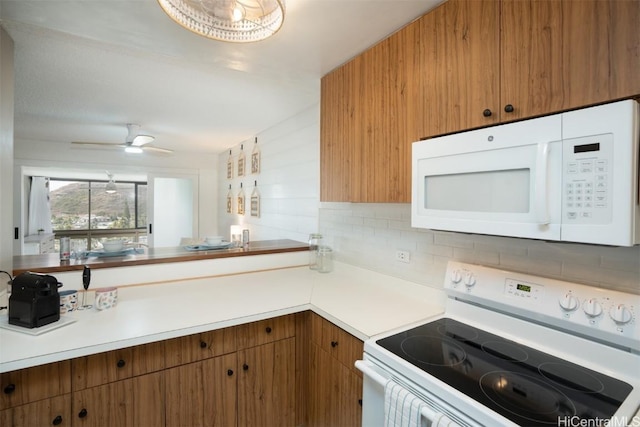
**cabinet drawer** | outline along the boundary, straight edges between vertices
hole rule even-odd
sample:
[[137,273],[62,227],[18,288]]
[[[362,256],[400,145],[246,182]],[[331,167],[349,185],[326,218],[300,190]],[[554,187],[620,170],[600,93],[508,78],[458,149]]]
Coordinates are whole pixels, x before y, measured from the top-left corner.
[[73,359],[71,362],[73,391],[75,391],[108,383],[164,369],[165,363],[163,342],[159,342],[121,349]]
[[362,358],[363,352],[363,342],[337,326],[318,315],[313,313],[311,317],[311,341],[319,346],[330,354],[354,372],[361,376],[361,372],[354,367],[355,361]]
[[238,349],[248,348],[295,336],[296,327],[294,314],[274,318],[250,323],[238,326]]
[[64,394],[71,392],[70,369],[70,364],[69,360],[5,373],[0,375],[0,385],[1,389],[0,400],[0,410],[9,408]]
[[165,341],[165,360],[167,368],[202,360],[230,353],[235,352],[237,347],[236,342],[236,332],[235,328],[226,328],[177,338]]

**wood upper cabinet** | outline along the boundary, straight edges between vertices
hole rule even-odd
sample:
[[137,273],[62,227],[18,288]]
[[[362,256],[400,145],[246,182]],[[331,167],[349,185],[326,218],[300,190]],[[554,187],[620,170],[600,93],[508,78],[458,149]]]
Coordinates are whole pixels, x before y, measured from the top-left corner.
[[449,0],[352,60],[323,77],[321,87],[321,201],[377,202],[411,202],[411,143],[419,139],[592,105],[640,95],[640,32],[636,29],[640,18],[640,1],[630,0],[501,0]]
[[424,137],[454,132],[463,129],[491,125],[499,121],[499,91],[500,1],[449,0],[418,20],[419,36],[418,62],[414,94],[409,107],[415,127],[413,142]]

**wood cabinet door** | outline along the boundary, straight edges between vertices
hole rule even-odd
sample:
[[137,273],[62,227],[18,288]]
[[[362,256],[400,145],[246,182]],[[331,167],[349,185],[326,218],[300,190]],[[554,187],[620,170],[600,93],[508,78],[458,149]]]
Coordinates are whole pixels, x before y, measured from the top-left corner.
[[296,396],[295,379],[296,370],[295,361],[295,337],[278,341],[239,351],[238,356],[238,426],[253,426],[264,425],[266,421],[271,426],[290,426],[295,425],[296,415],[295,394]]
[[485,1],[469,0],[448,0],[446,3],[420,18],[420,43],[419,52],[420,70],[415,93],[416,98],[412,104],[414,119],[423,138],[497,123],[499,119],[499,78],[500,2],[489,0]]
[[151,374],[114,382],[106,385],[84,389],[73,393],[72,414],[74,426],[94,426],[98,427],[109,426],[129,426],[133,427],[146,426],[160,426],[165,425],[165,414],[164,377],[162,371]]
[[359,99],[358,86],[362,60],[357,57],[326,75],[321,80],[320,121],[320,201],[348,202],[352,200],[352,191],[353,185],[352,176],[360,166],[356,163],[354,156],[360,136],[357,116],[361,107],[358,103]]
[[317,345],[311,344],[309,376],[309,425],[313,427],[352,426],[360,426],[362,422],[362,378],[326,351]]
[[226,355],[165,370],[166,421],[168,426],[213,426],[230,427],[236,424],[237,380],[236,353]]
[[71,394],[65,394],[65,395],[43,400],[9,409],[0,411],[0,425],[4,427],[23,427],[46,426],[72,426],[71,411]]

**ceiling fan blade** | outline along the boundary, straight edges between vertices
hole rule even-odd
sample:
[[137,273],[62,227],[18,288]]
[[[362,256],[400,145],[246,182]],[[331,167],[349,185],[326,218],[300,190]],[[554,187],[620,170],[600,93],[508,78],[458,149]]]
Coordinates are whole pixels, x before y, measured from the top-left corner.
[[173,150],[166,149],[152,146],[146,146],[142,147],[144,151],[149,151],[162,154],[172,154],[173,152]]
[[121,147],[124,145],[116,143],[100,142],[79,141],[73,141],[70,143],[78,145],[93,145],[104,146]]
[[148,135],[138,135],[134,137],[132,143],[131,141],[131,145],[140,147],[151,142],[155,140],[155,137]]

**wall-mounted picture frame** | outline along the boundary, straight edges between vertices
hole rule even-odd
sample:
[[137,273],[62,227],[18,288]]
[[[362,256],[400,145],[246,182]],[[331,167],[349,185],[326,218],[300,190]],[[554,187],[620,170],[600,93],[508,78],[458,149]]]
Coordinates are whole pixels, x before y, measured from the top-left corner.
[[245,155],[243,149],[243,145],[241,145],[241,150],[238,156],[237,165],[237,176],[240,177],[245,176],[245,172],[246,160]]
[[231,150],[229,150],[229,155],[227,161],[227,179],[233,179],[233,174],[234,164]]
[[258,147],[257,141],[257,137],[255,140],[254,147],[251,154],[251,173],[254,174],[259,174],[260,172],[260,151]]
[[242,182],[241,185],[239,193],[238,191],[237,200],[237,212],[240,216],[245,214],[245,196],[244,191],[242,187]]
[[250,215],[253,217],[259,217],[260,215],[260,196],[259,192],[257,188],[257,181],[255,181],[255,186],[250,198]]

